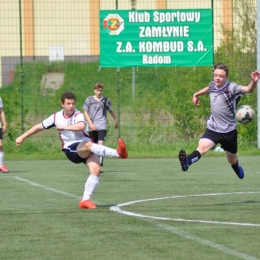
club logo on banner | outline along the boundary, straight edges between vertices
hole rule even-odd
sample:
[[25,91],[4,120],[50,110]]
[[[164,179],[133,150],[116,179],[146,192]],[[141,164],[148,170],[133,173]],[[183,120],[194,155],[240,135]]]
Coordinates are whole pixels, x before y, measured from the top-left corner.
[[100,67],[122,67],[145,66],[165,66],[163,67],[177,66],[181,67],[186,66],[213,66],[213,26],[212,9],[186,9],[176,10],[169,9],[165,10],[100,10]]
[[115,14],[110,14],[104,19],[103,24],[104,28],[109,32],[109,35],[119,35],[124,29],[124,20],[119,16],[121,15]]

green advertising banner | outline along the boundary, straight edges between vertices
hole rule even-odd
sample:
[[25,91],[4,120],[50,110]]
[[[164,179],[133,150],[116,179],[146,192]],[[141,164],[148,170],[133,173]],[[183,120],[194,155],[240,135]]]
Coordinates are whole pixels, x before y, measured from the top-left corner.
[[174,10],[169,9],[165,10],[100,10],[100,67],[122,67],[145,66],[213,66],[213,36],[212,13],[212,9],[190,9]]

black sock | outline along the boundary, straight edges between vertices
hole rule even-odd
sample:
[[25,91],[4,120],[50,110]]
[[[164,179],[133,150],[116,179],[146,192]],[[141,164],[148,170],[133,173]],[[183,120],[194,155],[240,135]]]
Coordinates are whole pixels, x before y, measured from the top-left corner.
[[188,156],[190,166],[193,162],[194,163],[197,162],[201,157],[201,155],[199,151],[195,150],[189,155]]
[[237,160],[236,164],[232,165],[233,170],[237,173],[239,172],[239,165]]

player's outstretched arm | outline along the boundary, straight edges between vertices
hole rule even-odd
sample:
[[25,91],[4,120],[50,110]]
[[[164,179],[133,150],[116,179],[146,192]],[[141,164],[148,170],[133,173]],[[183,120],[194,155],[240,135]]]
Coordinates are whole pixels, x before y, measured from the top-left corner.
[[40,123],[34,126],[23,134],[16,139],[16,146],[17,146],[21,145],[26,138],[43,130],[44,130],[44,126],[43,128],[42,123]]
[[199,104],[200,106],[200,102],[198,98],[199,96],[208,94],[209,92],[209,87],[206,87],[204,88],[199,91],[195,93],[194,94],[192,100],[194,105],[198,106]]
[[257,83],[260,77],[260,73],[257,71],[255,71],[251,73],[251,82],[247,85],[249,86],[243,86],[241,90],[243,94],[244,92],[244,94],[247,93],[252,93],[257,85]]

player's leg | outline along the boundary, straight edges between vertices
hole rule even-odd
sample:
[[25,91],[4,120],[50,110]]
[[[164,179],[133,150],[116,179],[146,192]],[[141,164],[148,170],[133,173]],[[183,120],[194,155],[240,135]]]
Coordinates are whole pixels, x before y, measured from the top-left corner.
[[[104,157],[99,157],[101,169],[100,168],[100,173],[103,173],[104,172],[102,166],[103,168],[103,165]],[[100,145],[104,145],[104,142],[100,141],[98,141],[99,146]]]
[[[100,145],[104,145],[106,134],[107,131],[105,130],[101,130],[97,131],[98,135],[97,133],[98,138],[97,139],[97,143]],[[103,169],[102,169],[104,158],[105,157],[100,157],[100,161],[101,171],[99,172],[103,173]]]
[[87,180],[86,181],[83,195],[82,199],[79,204],[80,209],[81,208],[85,208],[92,209],[97,208],[97,207],[90,199],[93,194],[95,191],[99,183],[100,167],[99,163],[99,159],[97,155],[93,154],[92,154],[87,158],[86,162],[86,166],[89,168],[90,174]]
[[179,153],[179,160],[183,171],[187,171],[190,165],[196,162],[200,159],[202,155],[206,153],[210,150],[213,149],[216,143],[215,140],[214,132],[211,133],[210,131],[206,130],[202,137],[199,141],[198,146],[192,153],[187,156],[186,151],[182,149]]
[[[93,143],[95,143],[103,145],[103,143],[100,143],[99,140],[99,131],[89,131],[89,136],[91,139]],[[103,157],[99,157],[100,159],[100,164],[102,167],[103,163]],[[100,172],[102,173],[103,172],[102,168],[100,168]]]
[[226,154],[228,162],[230,163],[232,168],[240,179],[243,179],[244,177],[244,172],[243,168],[239,165],[237,155],[237,131],[235,130],[225,134],[225,139],[222,144],[223,149],[226,151]]
[[90,175],[87,180],[85,184],[85,187],[83,197],[79,204],[80,209],[81,208],[96,208],[96,205],[91,201],[90,200],[91,195],[93,194],[98,185],[99,181],[100,167],[99,163],[99,159],[96,155],[92,154],[89,151],[89,157],[84,159],[77,154],[76,150],[79,143],[78,142],[71,145],[65,149],[63,150],[67,158],[72,162],[78,164],[83,163],[87,165],[90,171]]
[[98,143],[98,131],[89,131],[89,137],[91,138],[92,142],[97,143]]
[[231,154],[230,152],[226,151],[226,154],[228,162],[230,163],[232,168],[235,172],[237,176],[241,179],[245,178],[244,177],[244,172],[243,168],[239,165],[237,155],[235,154]]
[[4,164],[4,158],[3,143],[3,137],[2,128],[0,128],[0,171],[5,172],[3,173],[7,173],[9,172],[5,165]]
[[90,154],[91,152],[99,156],[100,157],[119,157],[123,159],[127,158],[129,156],[128,155],[125,143],[124,142],[120,137],[118,140],[118,148],[116,149],[111,148],[101,145],[96,144],[90,141],[86,142],[81,142],[77,147],[77,153],[80,157],[85,158],[87,158]]

